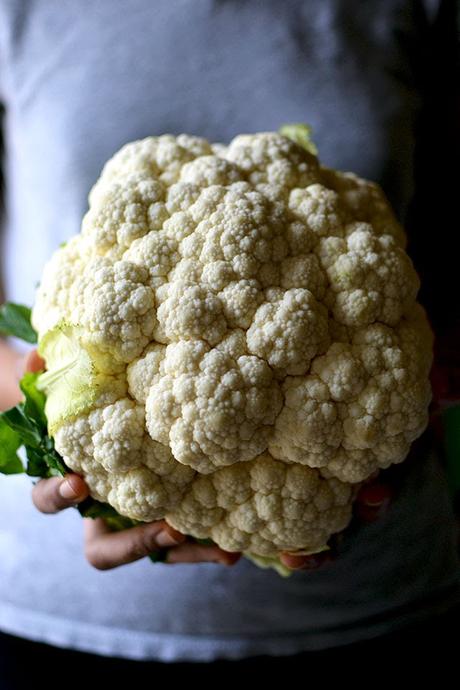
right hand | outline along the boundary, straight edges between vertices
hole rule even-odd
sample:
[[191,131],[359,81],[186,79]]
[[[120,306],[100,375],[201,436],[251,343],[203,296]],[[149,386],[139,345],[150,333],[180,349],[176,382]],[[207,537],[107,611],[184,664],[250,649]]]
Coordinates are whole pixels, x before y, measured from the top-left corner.
[[[192,541],[162,520],[144,524],[117,532],[113,532],[102,518],[86,518],[84,522],[85,555],[90,564],[100,570],[108,570],[143,558],[156,551],[167,549],[165,564],[211,562],[226,565],[233,565],[239,560],[240,554],[227,552],[216,546],[200,545]],[[76,474],[68,474],[64,477],[40,480],[33,488],[32,497],[35,506],[43,513],[55,513],[82,502],[89,495],[89,490],[83,479]]]

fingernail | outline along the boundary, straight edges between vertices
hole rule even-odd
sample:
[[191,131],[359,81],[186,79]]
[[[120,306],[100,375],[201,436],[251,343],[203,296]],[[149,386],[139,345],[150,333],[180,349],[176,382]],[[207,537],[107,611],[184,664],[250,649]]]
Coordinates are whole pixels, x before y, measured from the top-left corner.
[[181,543],[184,539],[184,537],[176,538],[171,535],[168,531],[162,529],[154,538],[154,540],[158,546],[163,547],[168,547],[177,545]]
[[64,480],[59,487],[59,492],[62,498],[69,500],[76,500],[79,495],[77,491],[73,488],[71,482],[68,480]]
[[362,503],[369,507],[373,508],[377,508],[383,505],[384,503],[389,501],[389,490],[387,486],[381,485],[367,487],[361,499]]
[[378,517],[384,514],[387,510],[389,506],[390,502],[389,497],[377,503],[378,502],[369,503],[365,502],[363,507],[369,511],[369,513]]
[[381,518],[385,516],[390,505],[390,500],[386,500],[381,504],[377,506],[369,506],[364,504],[356,506],[356,511],[355,513],[359,520],[367,523],[371,523],[375,522]]

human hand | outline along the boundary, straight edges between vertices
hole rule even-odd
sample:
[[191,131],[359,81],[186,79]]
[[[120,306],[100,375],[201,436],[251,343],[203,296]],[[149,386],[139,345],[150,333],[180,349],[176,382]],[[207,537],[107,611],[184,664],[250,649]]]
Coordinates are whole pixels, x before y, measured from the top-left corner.
[[103,519],[84,519],[85,547],[86,559],[96,568],[102,570],[111,569],[140,559],[158,551],[162,554],[162,562],[168,564],[204,563],[209,562],[230,566],[235,564],[242,554],[224,551],[217,546],[200,544],[191,539],[174,529],[163,520],[144,524],[118,532],[112,532]]
[[[89,563],[99,570],[107,570],[136,561],[155,552],[164,552],[164,562],[169,564],[211,562],[227,565],[232,565],[239,560],[240,554],[227,552],[216,546],[198,544],[171,527],[163,520],[142,524],[132,528],[114,532],[102,518],[85,518],[84,523],[84,548],[86,557]],[[89,490],[83,479],[76,474],[68,474],[63,478],[52,478],[39,481],[33,488],[32,497],[35,505],[42,513],[54,513],[79,504],[89,495]]]

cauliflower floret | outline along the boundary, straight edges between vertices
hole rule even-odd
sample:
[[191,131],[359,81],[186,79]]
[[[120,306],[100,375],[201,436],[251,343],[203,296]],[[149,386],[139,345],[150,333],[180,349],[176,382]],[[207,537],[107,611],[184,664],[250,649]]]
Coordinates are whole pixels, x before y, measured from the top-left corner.
[[293,187],[305,187],[319,180],[319,169],[318,162],[315,156],[298,146],[288,138],[276,133],[267,132],[250,135],[240,135],[234,138],[225,153],[226,159],[237,165],[245,174],[247,180],[264,191],[271,187],[285,194]]
[[253,322],[247,332],[247,341],[249,351],[267,361],[270,366],[277,370],[290,374],[302,374],[307,372],[312,358],[326,349],[329,341],[327,312],[323,305],[317,302],[309,290],[300,287],[285,291],[279,299],[267,302],[260,306],[255,315]]
[[165,517],[172,526],[181,531],[203,537],[209,536],[228,551],[245,551],[265,556],[276,556],[279,551],[302,549],[307,545],[310,551],[320,550],[326,542],[331,531],[339,531],[347,525],[351,516],[351,486],[334,479],[326,480],[318,472],[307,467],[286,464],[275,460],[268,454],[262,454],[250,462],[234,465],[217,471],[208,477],[199,477],[186,492],[179,506]]
[[352,172],[342,172],[322,167],[321,170],[323,182],[326,186],[338,193],[342,204],[348,211],[349,216],[354,220],[369,223],[373,226],[373,230],[377,235],[388,234],[392,236],[398,245],[404,248],[406,244],[406,238],[403,228],[397,220],[381,188],[371,181],[362,179]]
[[160,378],[164,375],[164,361],[166,346],[155,342],[149,345],[144,351],[141,357],[129,364],[127,370],[127,379],[129,387],[129,392],[132,397],[139,402],[145,404],[150,390],[154,384],[159,382]]
[[157,287],[166,281],[168,275],[180,260],[181,256],[178,247],[178,241],[173,237],[168,236],[167,231],[158,231],[150,232],[142,238],[134,240],[127,251],[123,255],[123,260],[148,269],[150,278],[149,284],[153,287]]
[[362,223],[347,225],[347,238],[328,237],[320,241],[317,251],[320,261],[326,272],[329,280],[329,288],[325,302],[331,309],[336,320],[348,326],[360,327],[378,321],[394,326],[413,304],[419,288],[419,281],[409,258],[390,235],[375,236],[371,225]]
[[305,223],[308,228],[312,231],[316,239],[326,236],[341,236],[344,231],[344,225],[347,219],[345,211],[341,206],[338,194],[318,183],[312,184],[303,189],[295,188],[291,191],[289,198],[289,207],[294,216]]
[[79,328],[81,343],[96,361],[98,368],[105,373],[115,373],[139,356],[146,345],[152,340],[156,320],[154,291],[148,284],[148,271],[143,267],[124,261],[111,262],[106,258],[99,258],[88,263],[70,287],[69,294],[69,306],[66,320]]
[[183,166],[180,175],[180,181],[207,188],[212,185],[228,185],[243,179],[242,175],[238,167],[226,160],[213,155],[208,156],[201,156]]
[[225,318],[229,326],[233,328],[248,328],[250,325],[255,312],[258,306],[263,300],[263,293],[259,282],[255,280],[241,280],[228,283],[224,289],[217,294],[222,304]]
[[120,512],[130,518],[148,521],[163,517],[165,509],[178,503],[195,474],[192,469],[177,463],[168,447],[153,441],[145,431],[145,408],[125,397],[113,403],[79,416],[77,420],[64,423],[57,432],[55,438],[66,464],[75,471],[83,472],[90,489],[98,500],[108,501]]
[[104,256],[108,254],[114,258],[120,258],[123,251],[136,239],[142,237],[151,231],[161,229],[169,214],[164,203],[165,189],[161,182],[134,173],[120,181],[114,181],[111,185],[104,188],[104,194],[98,197],[98,204],[91,206],[83,220],[82,227],[82,238],[87,240],[93,254]]
[[275,419],[282,406],[282,395],[270,369],[264,361],[249,355],[243,355],[235,359],[220,349],[211,349],[202,341],[183,341],[175,345],[168,345],[163,367],[165,374],[150,390],[146,403],[147,428],[152,438],[171,447],[174,456],[178,461],[193,467],[202,473],[212,472],[215,468],[252,458],[266,449]]
[[71,292],[72,286],[84,271],[86,262],[82,255],[81,236],[78,235],[72,238],[57,250],[46,264],[40,284],[37,291],[35,304],[32,313],[32,323],[40,338],[55,327],[59,323],[68,317],[69,312],[72,307]]
[[126,144],[105,164],[99,179],[93,187],[89,196],[90,207],[96,207],[104,198],[106,190],[113,181],[121,181],[133,174],[139,174],[152,179],[162,181],[165,185],[170,186],[177,181],[184,164],[198,157],[213,153],[210,145],[205,139],[184,134],[177,136],[166,134],[158,137],[149,137]]
[[431,338],[427,332],[419,344],[421,352],[416,355],[413,346],[419,332],[418,316],[403,320],[395,331],[378,322],[367,328],[356,330],[351,343],[333,343],[324,355],[314,359],[309,376],[287,378],[284,385],[285,406],[275,422],[276,432],[268,449],[274,457],[321,468],[325,476],[335,476],[343,481],[353,483],[363,481],[376,470],[385,468],[404,459],[409,450],[411,442],[421,434],[427,423],[427,410],[431,397],[428,375],[431,362]]
[[301,255],[287,258],[281,263],[281,286],[286,289],[293,288],[306,288],[319,300],[323,299],[326,291],[327,279],[325,272],[323,271],[315,254],[311,254]]
[[157,341],[167,343],[183,339],[202,338],[211,344],[216,344],[221,340],[227,329],[227,325],[221,300],[203,285],[190,284],[180,280],[169,284],[167,289],[158,294],[157,327],[154,334]]

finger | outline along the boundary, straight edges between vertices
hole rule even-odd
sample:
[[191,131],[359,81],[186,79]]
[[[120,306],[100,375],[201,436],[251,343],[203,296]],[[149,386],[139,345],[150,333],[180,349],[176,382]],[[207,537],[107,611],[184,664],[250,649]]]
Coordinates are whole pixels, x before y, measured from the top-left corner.
[[386,511],[394,495],[394,490],[389,484],[377,481],[363,485],[360,489],[355,500],[354,511],[356,516],[361,520],[365,522],[372,522],[380,518]]
[[32,499],[35,506],[38,510],[44,513],[54,513],[72,506],[74,506],[83,501],[89,495],[89,489],[82,478],[75,474],[67,474],[66,476],[40,480],[32,489]]
[[200,563],[205,562],[218,563],[229,566],[234,565],[241,557],[241,553],[234,553],[225,551],[216,546],[210,546],[197,544],[193,542],[186,542],[168,551],[165,563],[169,564],[180,563]]
[[94,567],[100,570],[106,570],[130,563],[145,557],[155,551],[176,546],[185,540],[185,536],[171,527],[164,521],[158,521],[141,525],[114,533],[108,526],[103,519],[84,519],[85,555],[89,563]]
[[45,363],[36,350],[32,350],[21,360],[21,364],[20,379],[24,372],[38,372],[44,370],[45,366]]
[[360,503],[369,507],[377,508],[389,501],[392,496],[393,492],[392,488],[389,484],[375,481],[361,487],[356,498],[356,503]]
[[292,554],[293,553],[284,552],[280,554],[281,563],[292,570],[315,570],[334,559],[328,551],[318,553],[305,556]]

